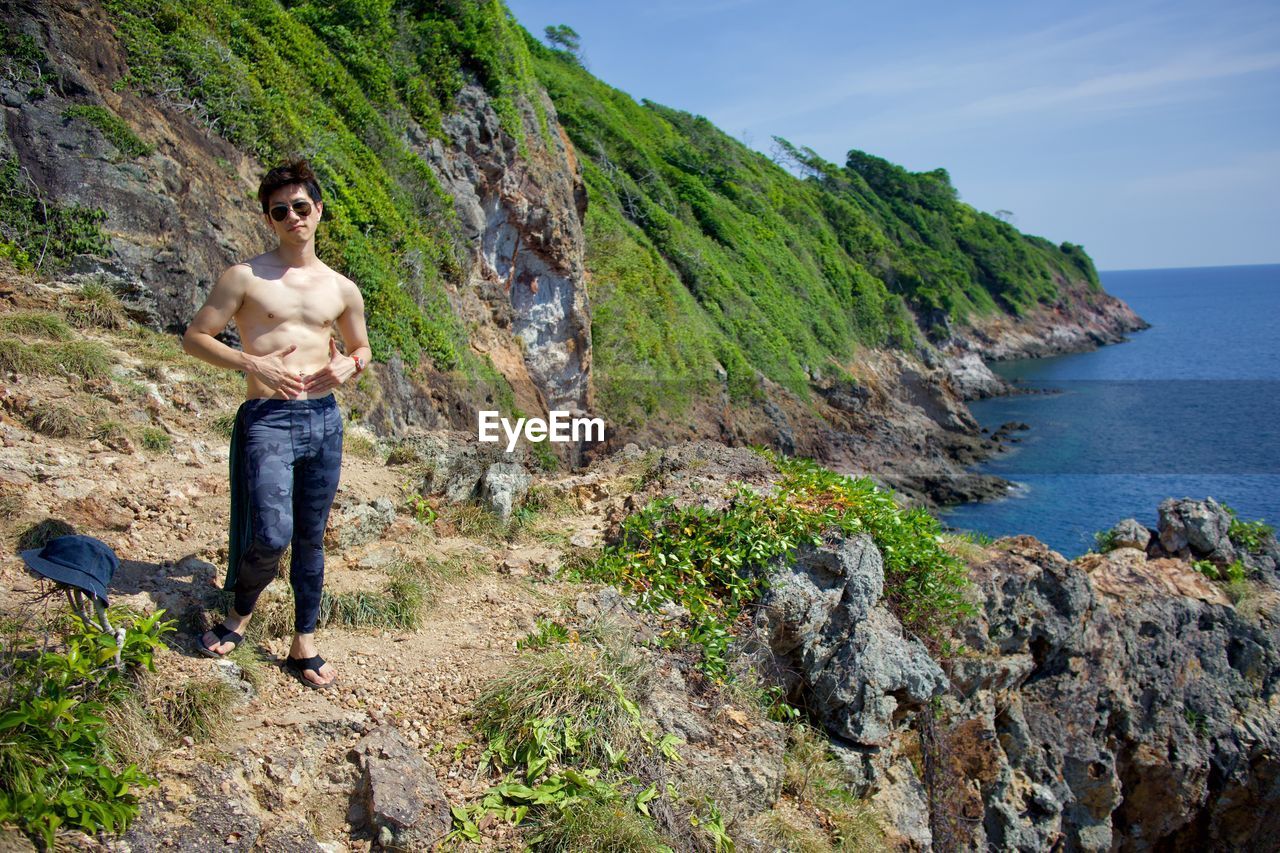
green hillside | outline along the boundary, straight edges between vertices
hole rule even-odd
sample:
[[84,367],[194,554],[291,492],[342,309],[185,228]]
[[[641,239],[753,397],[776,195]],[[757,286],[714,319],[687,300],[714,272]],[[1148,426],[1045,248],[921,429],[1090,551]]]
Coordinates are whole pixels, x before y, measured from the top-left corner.
[[757,395],[756,371],[804,396],[811,380],[842,373],[860,346],[913,348],[921,344],[916,316],[927,325],[997,311],[1016,313],[1057,298],[1060,278],[1098,283],[1091,262],[1078,247],[1053,245],[959,202],[944,170],[917,174],[855,150],[843,167],[781,141],[789,170],[743,145],[698,116],[634,99],[594,78],[568,52],[549,49],[523,31],[500,2],[403,0],[214,0],[192,5],[163,0],[105,0],[128,50],[131,86],[153,93],[180,91],[209,126],[267,163],[300,151],[312,158],[332,197],[322,256],[364,288],[376,357],[427,358],[440,369],[492,370],[470,362],[463,331],[446,306],[443,284],[463,276],[466,253],[457,243],[451,206],[423,160],[406,146],[399,128],[411,117],[434,135],[465,79],[476,79],[493,96],[502,122],[526,151],[550,136],[541,112],[539,133],[525,137],[515,100],[545,86],[580,157],[590,199],[586,225],[596,389],[602,410],[620,423],[639,421],[657,410],[675,410],[719,383],[719,365],[735,400]]

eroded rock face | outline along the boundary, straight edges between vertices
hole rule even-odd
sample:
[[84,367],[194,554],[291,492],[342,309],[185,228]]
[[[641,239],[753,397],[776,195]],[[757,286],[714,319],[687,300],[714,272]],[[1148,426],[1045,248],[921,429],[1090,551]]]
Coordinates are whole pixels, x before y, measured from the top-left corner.
[[422,138],[419,150],[428,158],[453,200],[464,238],[474,254],[468,293],[460,298],[462,314],[507,331],[521,342],[517,352],[501,352],[511,342],[490,334],[482,344],[512,384],[518,384],[526,371],[547,409],[589,411],[590,319],[584,279],[585,244],[581,224],[587,197],[575,154],[555,120],[554,106],[542,94],[539,107],[548,118],[545,139],[533,103],[517,98],[525,130],[525,151],[502,127],[488,95],[477,85],[466,85],[458,95],[457,110],[442,121],[451,145]]
[[[1072,565],[1033,538],[1004,540],[1005,553],[973,570],[982,598],[981,615],[964,640],[973,653],[952,670],[961,698],[932,739],[955,754],[965,726],[974,730],[969,742],[990,744],[990,751],[967,767],[942,769],[932,783],[935,834],[978,849],[1148,850],[1258,849],[1280,829],[1275,782],[1280,773],[1280,716],[1276,712],[1280,665],[1275,628],[1252,623],[1209,592],[1196,596],[1195,573],[1176,560],[1149,560],[1139,551],[1127,548]],[[967,788],[977,795],[972,801],[946,794]],[[980,802],[981,815],[969,813]]]

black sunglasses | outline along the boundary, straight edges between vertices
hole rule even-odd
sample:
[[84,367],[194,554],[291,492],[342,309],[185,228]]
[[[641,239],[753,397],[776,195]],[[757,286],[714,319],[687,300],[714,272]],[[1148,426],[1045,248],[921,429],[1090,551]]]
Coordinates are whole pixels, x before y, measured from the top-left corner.
[[308,218],[312,211],[312,204],[307,201],[299,199],[292,202],[291,205],[280,204],[270,207],[270,215],[273,220],[280,222],[285,220],[290,209],[302,219]]

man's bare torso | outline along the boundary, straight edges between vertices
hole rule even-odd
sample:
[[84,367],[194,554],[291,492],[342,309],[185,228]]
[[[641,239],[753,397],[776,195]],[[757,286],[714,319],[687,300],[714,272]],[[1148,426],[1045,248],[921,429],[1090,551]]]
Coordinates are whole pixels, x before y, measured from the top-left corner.
[[[324,368],[330,359],[329,344],[335,323],[346,307],[343,295],[344,279],[319,261],[315,267],[299,268],[280,265],[269,253],[252,259],[244,264],[248,277],[241,306],[234,316],[244,352],[261,356],[295,344],[297,349],[284,358],[285,364],[302,375],[308,375]],[[266,398],[280,396],[253,375],[248,375],[247,398]],[[306,399],[308,395],[304,392],[296,399]]]

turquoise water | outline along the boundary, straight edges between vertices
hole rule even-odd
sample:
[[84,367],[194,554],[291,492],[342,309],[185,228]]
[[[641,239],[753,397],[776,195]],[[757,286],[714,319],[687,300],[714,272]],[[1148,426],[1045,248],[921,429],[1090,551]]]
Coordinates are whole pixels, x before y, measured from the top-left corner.
[[970,406],[981,424],[991,430],[1008,421],[1023,421],[1032,427],[1013,448],[980,468],[1018,483],[1008,499],[958,507],[942,516],[947,525],[998,536],[1029,532],[1069,557],[1088,551],[1095,533],[1130,515],[1154,527],[1158,502],[1167,497],[1215,497],[1236,509],[1242,518],[1280,522],[1280,283],[1280,265],[1110,272],[1101,274],[1105,289],[1127,301],[1152,326],[1124,343],[1089,353],[992,365],[998,373],[1025,386],[1051,392],[981,401]]

